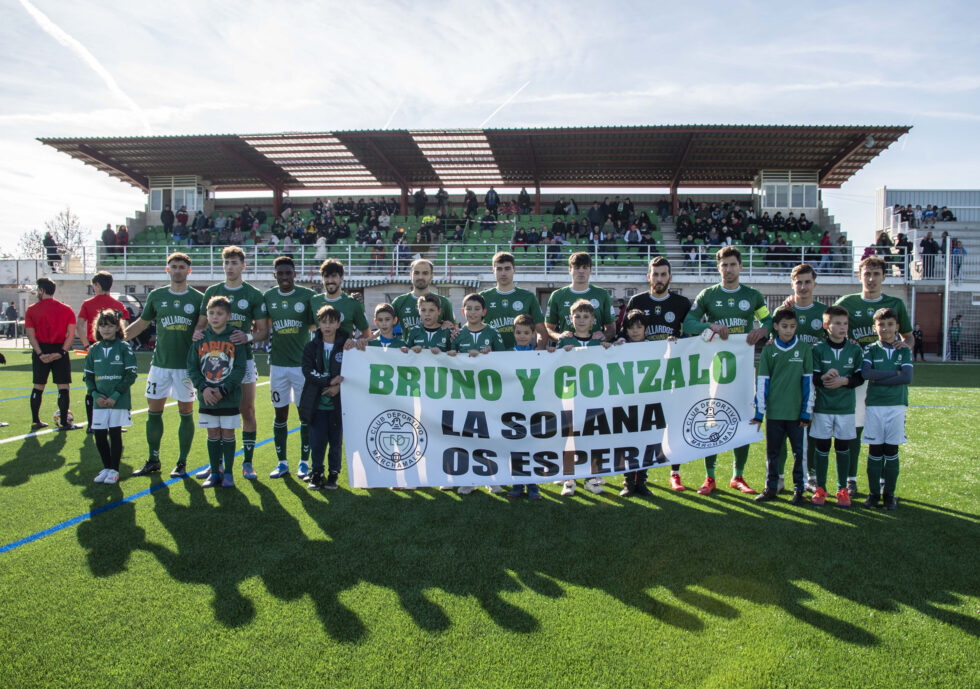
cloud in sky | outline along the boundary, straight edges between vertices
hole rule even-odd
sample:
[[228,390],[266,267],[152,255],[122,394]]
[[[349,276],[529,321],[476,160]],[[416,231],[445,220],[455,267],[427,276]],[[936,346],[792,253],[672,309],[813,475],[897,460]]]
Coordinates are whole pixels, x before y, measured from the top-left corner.
[[[73,3],[62,0],[25,0],[0,6],[0,143],[5,153],[0,173],[4,212],[0,217],[0,242],[10,247],[24,228],[37,227],[69,203],[92,230],[121,221],[145,204],[143,194],[37,143],[35,136],[120,136],[152,131],[163,134],[398,128],[477,127],[490,116],[494,127],[714,123],[915,124],[912,134],[867,167],[844,187],[847,197],[827,193],[826,202],[849,234],[869,233],[874,207],[844,200],[855,196],[872,200],[875,186],[980,188],[980,139],[977,132],[980,55],[975,2],[946,2],[928,6],[910,2],[824,3],[817,8],[777,2],[689,3],[649,7],[629,2],[425,2],[190,2]],[[941,34],[927,40],[927,27],[942,27]]]

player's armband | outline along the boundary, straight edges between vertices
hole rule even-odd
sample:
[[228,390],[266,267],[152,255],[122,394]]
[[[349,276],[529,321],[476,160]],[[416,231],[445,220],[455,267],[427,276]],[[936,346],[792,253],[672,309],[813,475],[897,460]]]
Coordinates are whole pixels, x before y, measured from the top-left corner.
[[767,306],[764,304],[754,312],[754,317],[760,322],[769,317],[770,316],[770,312]]

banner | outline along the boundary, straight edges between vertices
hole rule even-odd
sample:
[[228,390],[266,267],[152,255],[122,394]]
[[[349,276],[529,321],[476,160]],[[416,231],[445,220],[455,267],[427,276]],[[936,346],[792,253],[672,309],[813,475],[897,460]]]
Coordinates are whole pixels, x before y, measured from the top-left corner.
[[568,351],[501,352],[477,356],[403,352],[374,347],[344,352],[342,395],[344,437],[352,488],[482,485],[534,483],[621,473],[638,469],[682,463],[760,440],[762,432],[749,424],[754,412],[754,348],[737,335],[706,343],[700,338],[627,344],[609,347],[583,347]]

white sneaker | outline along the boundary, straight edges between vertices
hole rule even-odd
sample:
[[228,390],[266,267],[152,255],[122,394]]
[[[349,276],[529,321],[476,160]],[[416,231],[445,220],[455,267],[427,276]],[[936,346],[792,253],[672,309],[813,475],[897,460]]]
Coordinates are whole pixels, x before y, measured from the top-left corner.
[[584,485],[587,490],[594,494],[600,494],[604,492],[604,490],[598,478],[592,478],[586,480]]
[[600,485],[605,485],[606,481],[605,478],[600,476],[593,479],[596,482]]
[[475,486],[460,486],[457,490],[458,494],[463,495],[467,495],[471,493],[475,490]]
[[104,484],[117,484],[119,480],[119,475],[118,471],[112,470],[108,470],[107,474],[103,481]]
[[93,482],[96,483],[103,483],[107,475],[111,470],[106,468],[104,468],[94,477]]
[[505,492],[503,487],[499,485],[490,485],[492,486],[487,486],[488,492],[492,494],[501,494]]
[[561,491],[560,495],[564,497],[571,496],[575,494],[576,484],[574,480],[566,480]]
[[805,490],[807,492],[814,493],[817,488],[816,478],[811,476],[808,479],[806,483]]
[[440,486],[439,485],[438,490],[443,491],[450,491],[454,488],[451,486]]

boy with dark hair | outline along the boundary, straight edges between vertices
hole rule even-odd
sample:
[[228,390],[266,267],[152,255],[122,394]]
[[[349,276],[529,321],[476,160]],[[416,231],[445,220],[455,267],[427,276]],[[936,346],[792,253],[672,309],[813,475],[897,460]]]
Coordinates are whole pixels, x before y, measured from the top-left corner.
[[424,348],[430,349],[434,354],[449,350],[452,337],[452,331],[442,327],[445,317],[442,308],[441,296],[431,293],[427,293],[418,298],[416,310],[421,320],[420,325],[413,327],[405,338],[405,344],[403,351],[411,350],[417,353]]
[[[646,341],[646,316],[641,309],[632,309],[627,312],[622,324],[622,332],[625,338],[620,342],[633,343]],[[639,496],[644,497],[652,497],[653,493],[646,485],[648,473],[645,469],[624,473],[624,485],[620,493],[621,497]]]
[[449,354],[454,355],[458,352],[468,352],[470,356],[476,356],[481,353],[485,354],[491,351],[505,351],[506,347],[499,333],[493,328],[483,323],[487,312],[486,305],[483,295],[476,293],[472,293],[464,296],[462,312],[466,321],[450,344]]
[[817,484],[810,501],[813,505],[824,506],[827,494],[826,482],[832,438],[836,454],[837,482],[836,503],[838,507],[851,507],[851,502],[847,487],[849,464],[849,444],[856,436],[855,413],[856,400],[855,389],[864,382],[861,372],[863,352],[860,346],[848,341],[848,311],[841,306],[834,305],[824,308],[823,319],[828,338],[813,347],[814,382],[816,393],[814,412],[810,429],[810,437],[814,445],[814,466]]
[[[535,341],[537,337],[536,329],[538,325],[530,314],[521,314],[513,319],[512,333],[514,341],[512,351],[535,351]],[[529,499],[537,501],[542,499],[538,484],[534,483],[527,484],[515,484],[507,494],[509,498],[520,498],[526,491]],[[553,347],[548,351],[555,351]]]
[[874,324],[879,340],[865,348],[861,374],[869,383],[866,401],[866,415],[863,440],[868,446],[868,469],[869,492],[864,507],[878,507],[882,489],[881,480],[884,479],[884,505],[889,511],[897,508],[896,489],[899,472],[898,446],[907,442],[905,434],[905,419],[908,402],[908,385],[912,382],[913,368],[909,347],[896,347],[900,326],[900,317],[892,308],[882,308],[874,313]]
[[[304,348],[302,366],[305,383],[299,407],[300,419],[311,427],[311,449],[312,469],[307,487],[311,490],[334,490],[338,488],[337,480],[342,467],[341,449],[343,432],[340,393],[340,385],[343,379],[340,374],[347,333],[341,329],[341,312],[332,305],[323,305],[317,312],[318,329],[314,333],[314,337]],[[324,475],[324,460],[327,456],[327,476]]]
[[374,315],[374,321],[378,328],[378,334],[367,342],[368,346],[382,347],[386,349],[389,347],[401,348],[405,346],[405,341],[394,334],[394,329],[397,319],[394,307],[388,303],[381,303],[375,308]]
[[233,465],[235,453],[235,430],[242,425],[239,406],[242,398],[242,384],[246,369],[246,357],[243,345],[237,345],[231,337],[236,328],[229,326],[232,309],[230,300],[222,295],[210,298],[206,310],[207,326],[201,338],[188,350],[187,361],[188,374],[199,393],[199,416],[198,427],[207,429],[207,443],[210,471],[202,487],[233,487]]
[[773,317],[777,338],[763,348],[757,377],[755,418],[749,423],[760,425],[765,417],[766,428],[767,479],[764,491],[755,498],[758,503],[775,499],[778,493],[780,447],[784,445],[788,437],[794,460],[793,469],[794,491],[790,504],[801,505],[805,503],[803,495],[805,484],[802,449],[804,429],[809,425],[814,402],[812,386],[813,363],[811,346],[801,342],[796,335],[797,319],[794,309],[785,306],[778,309]]

